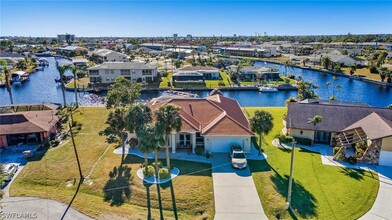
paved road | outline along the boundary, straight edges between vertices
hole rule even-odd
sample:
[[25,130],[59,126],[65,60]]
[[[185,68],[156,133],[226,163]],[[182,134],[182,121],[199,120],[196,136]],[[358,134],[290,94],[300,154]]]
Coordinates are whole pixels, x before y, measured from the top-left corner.
[[230,219],[257,220],[268,219],[264,212],[249,169],[237,170],[232,168],[229,162],[228,154],[214,154],[212,158],[212,164],[213,168],[212,170],[214,191],[215,209],[215,220],[232,220]]
[[[4,216],[4,219],[38,219],[42,220],[46,219],[50,220],[55,219],[61,219],[62,215],[66,208],[65,204],[52,200],[36,198],[32,197],[9,197],[4,199],[0,201],[0,206],[1,204],[3,213],[0,213],[0,218]],[[86,216],[75,210],[70,208],[65,218],[63,219],[72,220],[91,220],[92,218]]]
[[360,220],[388,220],[392,219],[392,167],[378,166],[377,170],[379,177],[379,189],[377,197],[371,209],[365,215],[360,218]]

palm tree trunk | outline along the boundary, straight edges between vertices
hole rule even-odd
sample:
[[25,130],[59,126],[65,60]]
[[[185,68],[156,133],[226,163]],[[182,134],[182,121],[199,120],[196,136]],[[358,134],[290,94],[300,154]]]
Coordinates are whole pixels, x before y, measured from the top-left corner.
[[77,89],[76,85],[77,87],[76,80],[76,71],[74,74],[74,87],[75,97],[76,107],[78,107],[78,100]]
[[62,78],[60,79],[62,92],[63,100],[64,107],[66,107],[66,102],[65,91],[65,87],[63,79],[63,78],[62,74],[60,77]]
[[147,152],[145,152],[144,155],[144,161],[145,173],[149,172],[148,171],[148,163]]
[[155,162],[155,174],[157,178],[158,176],[158,155],[159,151],[157,150],[159,150],[158,146],[155,150],[154,158]]
[[166,153],[167,167],[169,170],[169,171],[171,170],[170,163],[169,149],[168,142],[168,138],[169,134],[166,134],[165,137]]
[[9,74],[5,71],[4,70],[5,74],[4,72],[6,83],[6,88],[9,94],[11,104],[13,104],[13,101],[12,92],[9,80]]

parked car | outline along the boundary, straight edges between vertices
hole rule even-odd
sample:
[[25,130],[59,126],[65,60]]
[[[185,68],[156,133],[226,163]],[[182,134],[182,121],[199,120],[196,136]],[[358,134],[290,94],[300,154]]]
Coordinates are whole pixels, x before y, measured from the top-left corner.
[[231,148],[230,155],[232,167],[239,169],[243,169],[247,167],[247,161],[245,155],[241,146],[237,145],[233,145]]
[[4,164],[2,168],[4,173],[4,181],[10,181],[18,170],[19,169],[19,165],[16,163],[6,163],[8,164]]

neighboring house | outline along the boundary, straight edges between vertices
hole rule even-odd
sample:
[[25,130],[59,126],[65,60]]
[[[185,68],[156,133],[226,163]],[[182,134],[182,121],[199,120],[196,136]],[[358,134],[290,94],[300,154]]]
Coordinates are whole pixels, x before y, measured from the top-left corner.
[[66,53],[73,52],[81,54],[86,53],[87,53],[87,49],[83,47],[75,46],[65,46],[67,47],[58,48],[58,51],[61,53]]
[[56,133],[59,126],[58,121],[60,120],[56,114],[57,110],[43,110],[41,111],[30,111],[0,114],[0,148],[16,145],[22,142],[24,143],[29,142],[36,142],[41,143],[53,133]]
[[[323,56],[328,56],[333,63],[339,63],[343,66],[348,66],[352,65],[361,66],[365,66],[367,65],[367,61],[356,57],[355,56],[341,55],[341,52],[335,50],[333,50],[338,52],[334,53],[328,53],[319,55],[314,58],[314,60],[319,60],[320,62]],[[340,54],[336,53],[339,52]]]
[[2,59],[6,60],[8,64],[12,65],[12,66],[17,64],[20,60],[25,60],[24,56],[18,53],[7,53],[5,54],[0,54],[0,59]]
[[[169,146],[174,154],[177,149],[188,149],[195,153],[196,147],[203,147],[205,152],[229,152],[232,145],[235,144],[242,146],[245,152],[249,152],[251,147],[251,137],[254,136],[247,119],[242,111],[240,106],[236,100],[222,96],[220,91],[208,97],[204,98],[170,97],[160,97],[151,100],[148,104],[153,110],[165,105],[171,104],[181,107],[180,116],[182,120],[181,132],[173,132],[169,138]],[[131,133],[129,137],[135,137]]]
[[253,80],[258,78],[264,80],[270,80],[274,81],[275,80],[279,80],[280,78],[279,74],[281,74],[277,71],[272,71],[271,68],[267,67],[246,66],[245,66],[239,70],[239,76],[241,80]]
[[134,82],[152,82],[157,80],[157,66],[150,64],[146,64],[139,62],[107,62],[88,68],[89,78],[90,78],[90,82],[98,84],[108,84],[114,82],[116,78],[121,76]]
[[172,79],[174,81],[190,81],[209,80],[216,80],[220,78],[220,70],[214,67],[202,66],[187,66],[177,69],[176,72],[173,74]]
[[177,58],[178,59],[183,59],[188,56],[192,54],[193,50],[189,49],[175,48],[170,48],[165,50],[165,55],[167,56],[171,55]]
[[[386,108],[377,108],[364,105],[356,105],[352,103],[326,102],[315,100],[306,100],[306,102],[294,103],[289,103],[286,124],[287,128],[293,137],[306,138],[311,140],[315,143],[320,143],[335,146],[343,146],[352,147],[353,144],[362,141],[368,144],[369,148],[375,149],[371,160],[363,162],[382,165],[392,166],[392,109]],[[308,119],[317,115],[323,116],[323,121],[315,125],[308,123]]]
[[257,57],[273,57],[281,55],[277,52],[277,51],[276,47],[260,48],[251,48],[231,47],[224,47],[226,48],[221,48],[220,51],[221,53],[233,55],[238,56]]
[[392,59],[392,52],[388,52],[386,59]]
[[127,62],[128,60],[128,56],[125,54],[111,50],[107,49],[99,49],[93,52],[92,51],[92,55],[96,55],[97,57],[97,61],[98,63],[109,62]]
[[82,59],[78,58],[74,58],[73,57],[72,62],[75,66],[81,66],[79,67],[83,66],[87,66],[88,64],[88,60],[83,58]]

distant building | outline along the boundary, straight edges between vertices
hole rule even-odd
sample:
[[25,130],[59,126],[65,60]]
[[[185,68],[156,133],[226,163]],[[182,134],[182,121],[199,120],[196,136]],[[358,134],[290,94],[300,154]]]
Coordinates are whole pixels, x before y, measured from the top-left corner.
[[173,34],[173,38],[176,39],[178,38],[178,34]]
[[157,80],[157,66],[150,64],[146,64],[139,62],[105,62],[105,63],[88,68],[89,78],[90,78],[90,82],[98,84],[109,84],[115,81],[115,79],[121,76],[133,82],[152,82]]
[[220,78],[220,70],[214,67],[198,66],[187,66],[177,69],[176,72],[173,74],[172,79],[174,81],[191,81],[210,80],[216,80]]
[[253,80],[258,78],[264,80],[273,80],[271,81],[279,80],[280,78],[280,74],[278,71],[274,71],[267,67],[243,66],[239,71],[239,78],[242,80]]
[[109,62],[127,62],[128,60],[128,56],[125,54],[111,50],[107,49],[99,49],[93,52],[92,51],[92,55],[96,55],[97,57],[97,61],[98,63]]
[[60,34],[58,35],[57,35],[59,42],[74,42],[75,38],[75,35],[71,34]]
[[190,34],[188,34],[187,37],[188,40],[192,40],[192,35]]

